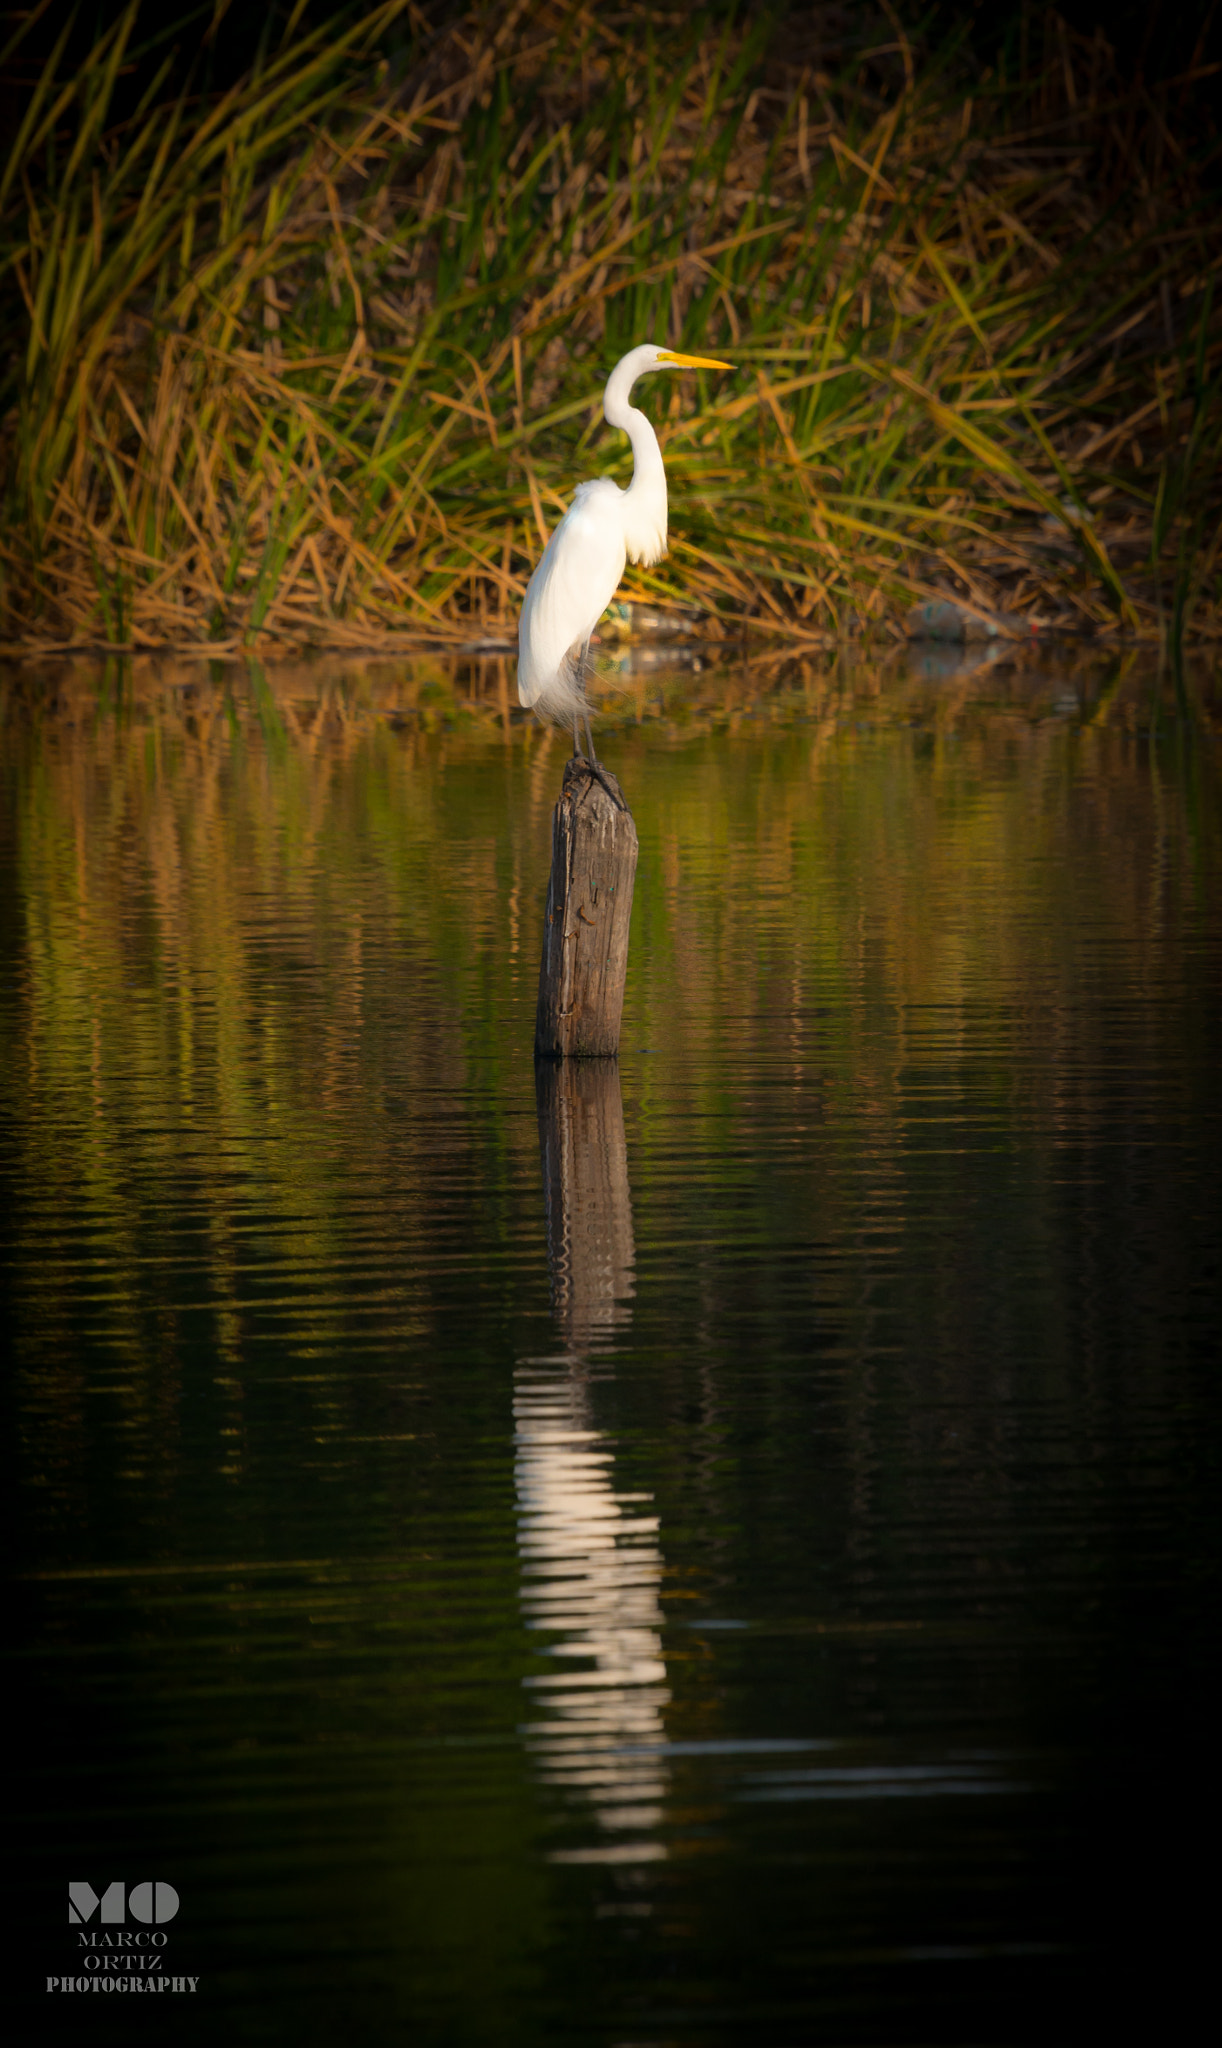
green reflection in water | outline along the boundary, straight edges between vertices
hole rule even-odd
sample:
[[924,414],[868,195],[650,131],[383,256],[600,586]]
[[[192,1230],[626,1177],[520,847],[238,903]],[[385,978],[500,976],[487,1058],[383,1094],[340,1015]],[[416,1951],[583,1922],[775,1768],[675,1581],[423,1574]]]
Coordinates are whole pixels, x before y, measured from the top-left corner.
[[[20,963],[8,1010],[22,1187],[15,1258],[26,1302],[24,1329],[64,1473],[89,1465],[74,1386],[82,1336],[110,1360],[123,1474],[142,1487],[175,1456],[174,1360],[186,1339],[216,1347],[217,1476],[239,1480],[247,1457],[239,1366],[248,1337],[268,1334],[300,1365],[361,1344],[427,1346],[458,1275],[509,1313],[538,1297],[539,1203],[518,1198],[535,1169],[529,1052],[548,832],[564,747],[558,736],[510,724],[503,664],[463,678],[421,664],[338,668],[71,670],[47,710],[20,676],[8,678],[4,740]],[[623,1045],[638,1204],[667,1178],[658,1134],[683,1115],[693,1138],[716,1133],[723,1187],[740,1187],[739,1237],[766,1253],[797,1194],[837,1237],[851,1184],[826,1168],[836,1145],[863,1146],[891,1230],[924,1198],[911,1122],[961,1057],[973,1060],[973,1110],[1002,1146],[1008,1130],[1031,1132],[1026,1171],[1043,1173],[1105,1070],[1108,1007],[1156,988],[1189,1033],[1210,1011],[1192,1001],[1196,930],[1217,880],[1219,827],[1212,751],[1154,747],[1133,725],[1148,712],[1150,678],[1135,670],[928,676],[918,662],[883,690],[871,671],[798,676],[771,695],[734,676],[672,686],[682,720],[654,715],[666,692],[648,677],[605,742],[631,793],[642,839]],[[779,1166],[804,1153],[798,1188],[749,1142],[778,1078],[812,1072],[821,1143],[782,1133]],[[323,1453],[354,1426],[334,1386],[301,1396]],[[1135,1027],[1156,1041],[1161,1012],[1144,1006]]]

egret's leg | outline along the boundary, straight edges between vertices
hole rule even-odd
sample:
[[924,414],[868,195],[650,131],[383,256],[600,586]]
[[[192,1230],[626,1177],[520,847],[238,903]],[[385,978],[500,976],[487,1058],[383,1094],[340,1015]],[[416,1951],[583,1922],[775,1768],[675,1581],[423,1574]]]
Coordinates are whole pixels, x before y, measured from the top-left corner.
[[574,758],[580,758],[580,753],[578,715],[575,709],[573,716],[573,754]]
[[592,779],[600,783],[612,799],[618,809],[626,810],[627,806],[608,778],[596,756],[588,714],[584,715],[588,752],[587,763]]

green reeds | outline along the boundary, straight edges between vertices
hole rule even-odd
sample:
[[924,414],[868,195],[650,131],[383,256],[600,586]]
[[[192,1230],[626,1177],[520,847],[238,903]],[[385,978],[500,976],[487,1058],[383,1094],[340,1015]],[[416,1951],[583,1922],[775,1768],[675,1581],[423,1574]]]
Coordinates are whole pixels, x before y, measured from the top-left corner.
[[971,78],[904,44],[887,69],[850,46],[798,49],[777,24],[629,11],[607,19],[575,0],[482,13],[435,35],[402,0],[388,0],[338,36],[289,32],[238,87],[211,101],[169,97],[156,74],[135,114],[113,121],[114,84],[142,29],[136,0],[75,75],[61,78],[58,49],[33,93],[0,183],[5,323],[12,365],[4,401],[3,626],[9,641],[236,646],[260,638],[354,644],[412,631],[454,641],[506,635],[545,532],[583,474],[628,475],[629,450],[601,424],[601,384],[618,355],[645,337],[734,358],[739,375],[650,388],[672,485],[672,555],[628,594],[700,604],[717,632],[750,620],[799,639],[898,627],[912,602],[940,594],[1030,624],[1190,635],[1217,632],[1222,329],[1210,289],[1222,229],[1202,196],[1201,168],[1167,147],[1160,109],[1123,94],[1101,44],[1078,45],[1062,24],[1024,75]]

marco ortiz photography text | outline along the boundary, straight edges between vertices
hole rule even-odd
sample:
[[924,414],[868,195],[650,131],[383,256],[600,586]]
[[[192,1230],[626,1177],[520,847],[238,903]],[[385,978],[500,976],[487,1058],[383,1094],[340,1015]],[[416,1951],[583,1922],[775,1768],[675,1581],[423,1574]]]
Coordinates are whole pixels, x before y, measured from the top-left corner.
[[[200,1980],[198,1975],[173,1974],[165,1968],[170,1939],[163,1925],[177,1916],[181,1904],[176,1888],[165,1882],[142,1882],[132,1887],[129,1895],[123,1882],[111,1881],[100,1895],[88,1881],[70,1881],[68,1888],[68,1921],[75,1934],[78,1951],[67,1972],[46,1975],[46,1992],[122,1994],[195,1994]],[[139,1923],[134,1929],[126,1924],[129,1918]]]

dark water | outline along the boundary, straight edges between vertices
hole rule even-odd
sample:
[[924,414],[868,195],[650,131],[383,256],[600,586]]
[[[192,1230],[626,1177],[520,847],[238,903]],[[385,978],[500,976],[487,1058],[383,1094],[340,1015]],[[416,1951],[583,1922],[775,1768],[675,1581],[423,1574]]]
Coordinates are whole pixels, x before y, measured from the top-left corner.
[[[348,670],[10,674],[4,682],[2,959],[8,1491],[16,1506],[7,1688],[26,1716],[10,1779],[22,1895],[5,1974],[24,2039],[664,2044],[1093,2040],[1142,2009],[1167,2039],[1212,1941],[1208,1806],[1215,1765],[1220,1452],[1218,1271],[1222,830],[1215,709],[1138,671],[958,670],[952,658],[907,670],[643,683],[604,743],[634,807],[642,846],[620,1067],[535,1076],[531,1044],[548,834],[562,744],[505,718],[504,671]],[[46,1994],[46,1976],[86,1972],[83,1930],[65,1925],[68,1881],[176,1888],[160,1969],[198,1978],[194,1993]]]

